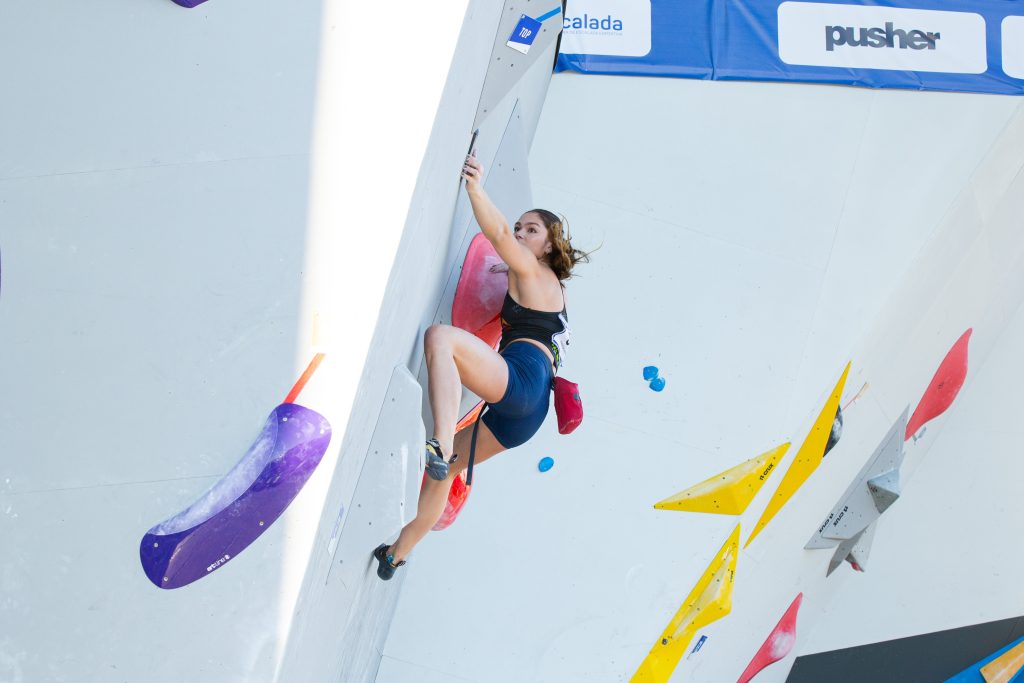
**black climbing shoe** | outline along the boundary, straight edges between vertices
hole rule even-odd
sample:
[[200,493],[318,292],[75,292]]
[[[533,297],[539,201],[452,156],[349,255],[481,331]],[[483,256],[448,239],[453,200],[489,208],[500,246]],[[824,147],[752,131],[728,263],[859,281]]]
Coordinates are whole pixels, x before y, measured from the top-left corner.
[[377,574],[380,579],[385,580],[389,580],[394,576],[396,569],[406,564],[404,560],[396,564],[392,564],[393,556],[388,553],[390,546],[382,544],[374,550],[373,555],[378,562]]
[[425,468],[428,475],[433,479],[439,481],[446,479],[449,473],[449,464],[444,459],[439,443],[436,439],[431,439],[426,442],[426,463]]

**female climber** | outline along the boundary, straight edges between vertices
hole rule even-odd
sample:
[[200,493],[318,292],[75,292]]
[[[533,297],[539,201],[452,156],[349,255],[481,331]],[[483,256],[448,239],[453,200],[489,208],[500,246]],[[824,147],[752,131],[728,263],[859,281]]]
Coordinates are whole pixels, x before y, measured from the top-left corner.
[[542,208],[525,212],[512,228],[482,188],[483,167],[473,154],[467,156],[462,172],[476,221],[504,263],[491,268],[495,271],[507,270],[509,287],[501,311],[502,334],[498,352],[470,332],[447,325],[433,325],[425,332],[424,343],[428,374],[428,395],[434,422],[434,436],[426,443],[427,473],[420,495],[416,517],[403,528],[397,540],[390,546],[382,544],[374,551],[380,579],[388,580],[443,514],[453,479],[466,469],[473,431],[471,427],[455,433],[463,386],[488,403],[478,426],[474,458],[477,464],[503,451],[523,444],[537,432],[548,413],[552,380],[564,359],[570,336],[562,281],[569,278],[576,263],[589,261],[587,254],[573,248],[558,216]]

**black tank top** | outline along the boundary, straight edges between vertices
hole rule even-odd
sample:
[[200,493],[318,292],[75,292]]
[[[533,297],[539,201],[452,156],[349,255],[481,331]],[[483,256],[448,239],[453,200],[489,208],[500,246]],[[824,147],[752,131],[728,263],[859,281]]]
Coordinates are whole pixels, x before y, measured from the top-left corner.
[[531,339],[539,342],[551,350],[556,370],[563,364],[567,348],[570,342],[571,333],[565,308],[559,313],[539,311],[522,306],[515,301],[507,291],[503,304],[500,316],[502,331],[499,351],[503,350],[511,342],[518,339]]

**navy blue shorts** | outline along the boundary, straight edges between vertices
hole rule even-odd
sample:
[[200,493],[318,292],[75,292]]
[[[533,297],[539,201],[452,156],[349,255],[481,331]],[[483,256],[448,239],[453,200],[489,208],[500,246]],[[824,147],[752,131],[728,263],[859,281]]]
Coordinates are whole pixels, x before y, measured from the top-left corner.
[[509,370],[508,384],[504,395],[499,402],[488,405],[482,419],[500,444],[508,450],[527,442],[539,429],[547,415],[550,403],[550,388],[553,376],[551,361],[539,347],[527,342],[509,343],[502,353]]

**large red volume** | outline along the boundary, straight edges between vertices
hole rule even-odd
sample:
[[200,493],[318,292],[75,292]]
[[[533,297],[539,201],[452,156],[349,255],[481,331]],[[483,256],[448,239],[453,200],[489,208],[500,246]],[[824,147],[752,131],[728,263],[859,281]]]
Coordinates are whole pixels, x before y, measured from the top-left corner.
[[[478,234],[472,240],[466,254],[452,305],[452,324],[476,335],[490,346],[496,348],[501,337],[500,312],[508,286],[508,277],[506,272],[495,273],[490,270],[493,265],[503,263],[493,246],[483,234]],[[466,486],[466,475],[464,471],[455,478],[450,489],[444,512],[432,530],[437,531],[445,529],[453,523],[466,503],[471,487]],[[456,432],[471,426],[484,406],[482,400],[457,424]]]
[[474,334],[493,347],[497,345],[501,335],[500,312],[508,286],[508,277],[506,272],[494,273],[489,268],[502,262],[491,244],[482,233],[474,237],[467,251],[452,305],[452,324]]
[[761,647],[750,662],[736,683],[746,683],[756,676],[763,669],[787,656],[794,646],[796,639],[796,624],[797,614],[801,605],[803,594],[799,593]]
[[969,328],[957,341],[949,351],[937,370],[917,407],[911,417],[905,433],[905,441],[918,432],[922,426],[947,410],[955,399],[965,381],[968,369],[968,344],[973,328]]

